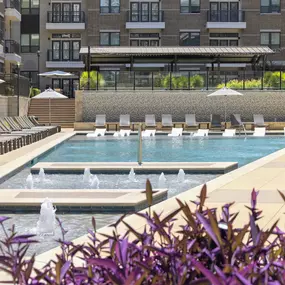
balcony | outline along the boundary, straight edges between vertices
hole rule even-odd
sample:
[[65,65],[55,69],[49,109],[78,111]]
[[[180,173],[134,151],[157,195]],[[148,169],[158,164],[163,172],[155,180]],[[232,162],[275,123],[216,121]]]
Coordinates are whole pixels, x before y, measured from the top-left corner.
[[207,23],[206,28],[209,29],[246,29],[245,15],[245,11],[237,10],[210,10],[208,11],[207,12]]
[[46,67],[49,68],[63,68],[80,69],[85,67],[85,65],[82,59],[82,56],[79,54],[80,50],[74,50],[70,49],[62,50],[53,50],[51,49],[47,51],[47,56]]
[[20,44],[13,40],[5,40],[4,45],[5,59],[6,61],[10,61],[12,63],[17,64],[21,62],[20,49]]
[[5,10],[5,19],[8,21],[13,21],[20,22],[21,20],[20,5],[20,1],[18,0],[4,0]]
[[132,11],[127,11],[127,16],[126,29],[165,29],[164,15],[164,11],[142,11],[138,12]]
[[79,11],[59,12],[50,11],[48,12],[47,13],[47,18],[46,29],[49,30],[62,30],[66,31],[79,30],[85,30],[85,14],[83,11]]

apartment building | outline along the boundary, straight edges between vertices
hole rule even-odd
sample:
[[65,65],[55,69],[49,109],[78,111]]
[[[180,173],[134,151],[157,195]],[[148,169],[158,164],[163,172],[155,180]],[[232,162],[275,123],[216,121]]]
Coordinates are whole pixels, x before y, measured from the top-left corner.
[[[24,75],[36,78],[37,71],[41,72],[58,69],[75,73],[75,78],[53,79],[51,83],[53,88],[60,88],[71,94],[74,87],[78,85],[79,72],[84,70],[86,64],[79,52],[81,46],[261,46],[268,46],[277,52],[273,55],[267,58],[267,67],[279,69],[285,65],[284,55],[285,37],[284,31],[285,17],[285,1],[275,0],[254,0],[250,1],[242,0],[238,1],[232,0],[225,1],[213,0],[151,0],[147,1],[133,0],[22,0],[22,12],[23,16],[21,36],[21,50],[24,63]],[[134,68],[140,70],[168,70],[164,64],[153,64],[146,62],[134,65]],[[104,64],[91,67],[98,70],[129,70],[129,65],[113,65]],[[208,65],[204,63],[199,66],[178,66],[179,70],[203,69]],[[222,68],[248,68],[243,64],[229,65],[225,64]],[[41,87],[44,88],[49,81],[41,78]],[[26,20],[29,16],[30,20]]]

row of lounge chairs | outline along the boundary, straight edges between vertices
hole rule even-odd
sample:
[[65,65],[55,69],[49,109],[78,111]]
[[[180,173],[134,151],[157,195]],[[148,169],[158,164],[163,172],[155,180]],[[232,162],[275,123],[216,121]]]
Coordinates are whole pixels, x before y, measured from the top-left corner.
[[0,118],[0,155],[4,154],[10,151],[14,150],[23,146],[31,144],[58,132],[60,132],[60,127],[56,126],[45,126],[39,124],[35,117],[22,116],[20,117],[8,117]]
[[[172,128],[172,130],[169,136],[178,136],[182,135],[183,130],[195,129],[198,131],[193,134],[195,136],[207,136],[210,129],[217,129],[224,130],[223,136],[231,136],[235,135],[237,129],[241,129],[245,130],[244,123],[242,122],[240,114],[234,114],[230,115],[231,129],[226,129],[225,123],[223,124],[221,115],[212,114],[209,122],[206,129],[200,129],[201,124],[196,121],[196,114],[185,114],[185,122],[181,123],[183,128],[176,128],[174,122],[173,124],[172,115],[168,114],[163,114],[162,117],[161,126],[162,130]],[[129,136],[131,132],[131,127],[130,115],[120,115],[119,126],[120,131],[117,131],[117,124],[116,127],[116,131],[113,136]],[[154,114],[145,115],[145,121],[144,123],[145,129],[143,132],[143,136],[154,136],[157,125],[156,120]],[[106,131],[106,115],[96,115],[96,119],[95,123],[96,127],[95,132],[87,135],[90,137],[104,136]],[[253,135],[260,135],[265,134],[266,129],[267,125],[265,124],[263,115],[258,115],[254,114],[253,117],[253,122],[252,124],[256,131]]]

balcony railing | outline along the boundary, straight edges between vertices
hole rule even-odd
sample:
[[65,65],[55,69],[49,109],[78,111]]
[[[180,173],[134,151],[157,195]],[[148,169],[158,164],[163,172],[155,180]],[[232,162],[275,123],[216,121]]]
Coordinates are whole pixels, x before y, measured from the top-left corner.
[[137,11],[139,12],[133,11],[127,11],[127,21],[130,22],[164,22],[164,11],[155,10],[152,10],[148,11]]
[[18,95],[18,91],[20,95],[21,96],[27,97],[29,96],[30,88],[30,83],[28,78],[20,75],[18,78],[18,74],[12,73],[10,74],[6,74],[2,76],[3,75],[0,76],[5,82],[2,84],[0,84],[0,94],[3,95],[9,96]]
[[20,11],[20,1],[18,0],[4,0],[4,2],[5,8],[9,8],[16,9],[18,11]]
[[19,43],[13,40],[5,40],[5,53],[21,54],[20,53],[20,48]]
[[47,51],[47,61],[54,61],[52,62],[61,61],[82,61],[82,57],[79,52],[81,51],[79,50],[65,49],[53,50],[51,49]]
[[229,70],[213,71],[210,70],[206,71],[199,71],[167,72],[127,71],[103,71],[96,73],[91,73],[90,79],[88,85],[88,78],[84,77],[80,82],[81,84],[80,88],[86,90],[98,90],[102,91],[107,90],[113,90],[117,91],[124,90],[214,90],[226,86],[233,89],[244,90],[285,90],[285,71],[254,71],[236,70],[238,71]]
[[48,12],[47,13],[47,22],[50,23],[85,23],[85,13],[82,11],[76,11],[60,12],[50,11]]
[[208,10],[207,13],[207,21],[210,22],[245,22],[245,11],[237,10]]

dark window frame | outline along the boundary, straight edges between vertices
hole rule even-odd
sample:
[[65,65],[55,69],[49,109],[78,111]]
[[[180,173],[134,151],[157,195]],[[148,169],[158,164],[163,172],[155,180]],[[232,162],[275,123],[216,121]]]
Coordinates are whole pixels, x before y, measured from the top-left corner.
[[[279,49],[281,46],[281,32],[260,32],[260,45],[263,46],[267,46],[272,49]],[[262,44],[261,41],[261,34],[269,34],[269,44]],[[279,34],[279,44],[278,46],[274,44],[272,44],[272,34]]]
[[40,3],[39,4],[37,8],[32,7],[32,0],[29,0],[29,7],[27,8],[23,8],[22,5],[23,1],[21,1],[21,14],[24,15],[39,15]]
[[266,14],[277,13],[277,14],[281,13],[281,1],[279,0],[279,5],[272,5],[272,0],[269,0],[269,5],[267,6],[262,6],[261,0],[260,1],[260,13],[262,14]]
[[[100,32],[99,45],[101,46],[120,46],[120,36],[120,32]],[[115,45],[111,44],[111,34],[119,34],[119,44],[117,45]],[[101,35],[104,34],[108,34],[108,43],[107,45],[105,44],[101,44]]]
[[21,34],[24,35],[29,35],[29,45],[22,45],[22,40],[21,42],[21,46],[20,44],[21,49],[21,53],[36,53],[39,49],[40,51],[40,39],[39,37],[38,45],[31,45],[31,36],[37,33],[33,33],[31,34]]
[[[190,14],[188,13],[195,14],[199,14],[201,9],[201,1],[199,0],[199,6],[193,5],[192,4],[192,0],[186,0],[188,1],[188,5],[186,6],[182,6],[181,4],[181,0],[180,1],[180,13],[183,14]],[[197,7],[199,8],[196,8]]]
[[[99,0],[100,1],[99,6],[100,4],[100,14],[119,14],[120,12],[120,8],[121,4],[119,0],[119,6],[113,6],[112,4],[112,0],[108,0],[108,6],[101,6],[101,1]],[[115,8],[113,7],[118,8],[117,10],[113,9]]]
[[[200,32],[196,32],[192,31],[193,32],[189,31],[190,32],[184,31],[186,32],[180,32],[179,35],[179,46],[200,46],[201,37],[201,33]],[[192,34],[199,34],[199,43],[196,45],[183,45],[182,42],[181,38],[181,34],[188,34],[188,36],[191,40]]]

